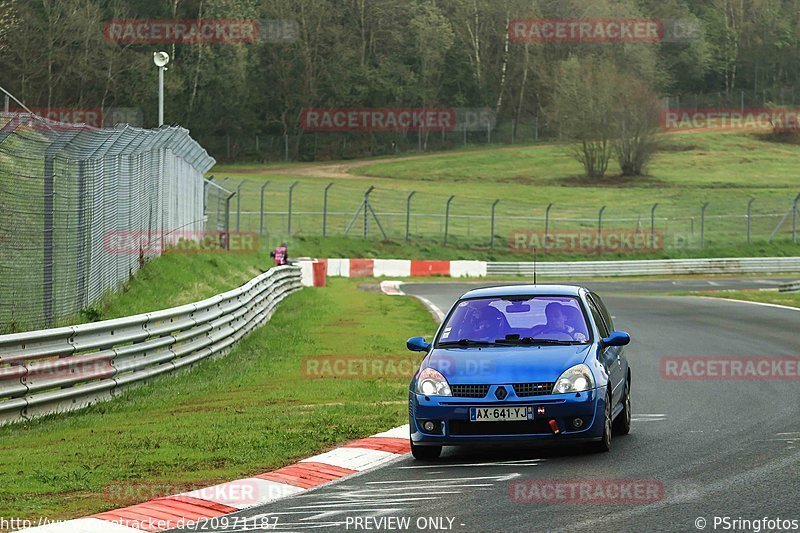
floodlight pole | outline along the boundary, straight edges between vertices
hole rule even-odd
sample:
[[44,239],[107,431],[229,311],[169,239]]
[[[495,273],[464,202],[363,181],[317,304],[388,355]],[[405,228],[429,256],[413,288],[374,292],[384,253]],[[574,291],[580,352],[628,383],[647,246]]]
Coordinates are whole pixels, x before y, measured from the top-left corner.
[[159,67],[159,97],[158,120],[158,124],[160,128],[164,123],[164,66]]

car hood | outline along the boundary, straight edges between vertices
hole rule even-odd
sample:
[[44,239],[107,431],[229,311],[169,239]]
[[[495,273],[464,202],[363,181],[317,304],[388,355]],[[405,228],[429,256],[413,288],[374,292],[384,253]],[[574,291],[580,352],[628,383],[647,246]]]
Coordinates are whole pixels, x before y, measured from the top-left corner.
[[544,382],[555,382],[565,370],[584,361],[592,348],[591,344],[563,346],[523,346],[470,348],[458,348],[436,349],[429,354],[424,364],[439,371],[451,384],[486,384]]

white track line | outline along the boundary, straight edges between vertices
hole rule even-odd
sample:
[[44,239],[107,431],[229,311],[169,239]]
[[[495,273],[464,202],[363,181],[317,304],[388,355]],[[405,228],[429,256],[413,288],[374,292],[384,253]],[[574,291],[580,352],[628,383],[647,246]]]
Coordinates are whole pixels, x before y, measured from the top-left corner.
[[763,306],[795,311],[800,311],[800,308],[796,307],[788,306],[777,304],[768,303],[743,300],[727,298],[723,298],[703,296],[693,296],[696,298],[708,299],[718,301],[724,301],[740,303]]

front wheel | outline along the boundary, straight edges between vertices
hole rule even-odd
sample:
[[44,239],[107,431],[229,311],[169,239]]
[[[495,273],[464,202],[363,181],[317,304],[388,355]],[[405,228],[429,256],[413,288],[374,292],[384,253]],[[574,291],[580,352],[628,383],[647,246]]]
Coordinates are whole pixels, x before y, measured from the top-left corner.
[[614,421],[613,426],[613,431],[615,435],[626,435],[630,433],[631,427],[631,409],[630,386],[629,380],[626,384],[623,402],[623,409]]
[[442,450],[442,446],[419,446],[411,442],[411,451],[414,458],[418,460],[431,461],[438,459]]
[[607,452],[611,450],[612,420],[612,406],[610,394],[606,398],[604,413],[603,414],[603,426],[604,430],[601,438],[599,441],[590,443],[589,448],[590,451],[599,453],[603,452]]

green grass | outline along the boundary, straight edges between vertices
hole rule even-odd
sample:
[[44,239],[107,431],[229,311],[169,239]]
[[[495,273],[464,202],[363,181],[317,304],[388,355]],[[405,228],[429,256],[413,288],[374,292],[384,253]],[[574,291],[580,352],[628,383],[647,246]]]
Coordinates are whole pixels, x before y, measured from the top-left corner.
[[[242,189],[242,214],[242,229],[259,229],[260,185],[270,179],[265,195],[267,240],[271,244],[287,237],[288,185],[298,179],[301,183],[294,189],[292,229],[293,236],[312,237],[320,235],[322,227],[323,188],[330,182],[327,228],[329,235],[342,236],[369,186],[376,186],[369,197],[391,242],[404,242],[406,223],[406,201],[409,191],[417,191],[412,201],[411,235],[423,242],[442,243],[445,207],[448,196],[453,195],[449,232],[451,244],[465,252],[489,242],[491,203],[497,198],[495,234],[502,247],[514,230],[544,230],[545,207],[551,202],[550,230],[596,229],[599,208],[605,206],[603,228],[611,230],[649,230],[651,206],[657,202],[655,228],[664,233],[668,257],[710,256],[731,248],[730,255],[759,255],[770,234],[789,210],[794,197],[800,190],[800,146],[770,142],[760,133],[734,131],[672,134],[662,136],[662,148],[649,167],[649,177],[621,178],[612,174],[601,181],[582,178],[580,165],[570,156],[570,146],[560,144],[476,149],[417,156],[315,164],[247,165],[217,166],[211,173],[220,177],[251,180]],[[792,217],[787,218],[775,238],[778,255],[796,254],[798,248],[788,243]],[[756,199],[752,206],[752,239],[756,246],[742,247],[746,242],[746,205],[751,197]],[[700,213],[703,202],[708,202],[705,225],[705,250],[700,248]],[[348,236],[359,238],[363,233],[363,217],[356,218]],[[369,218],[369,240],[380,238],[377,225]]]
[[240,286],[272,266],[272,259],[265,253],[211,254],[167,253],[143,266],[118,292],[108,294],[94,305],[82,312],[81,316],[63,320],[64,324],[116,318],[173,307],[200,300]]
[[[70,518],[136,503],[136,497],[123,497],[126,486],[141,494],[151,487],[168,492],[167,486],[179,491],[269,471],[338,444],[402,424],[406,418],[406,377],[371,379],[310,379],[301,373],[301,360],[306,356],[327,355],[382,357],[399,356],[419,360],[404,350],[404,341],[408,336],[429,334],[434,326],[430,315],[417,301],[360,290],[354,280],[332,279],[326,288],[306,289],[285,299],[270,322],[246,338],[225,358],[205,362],[189,372],[156,380],[144,387],[127,391],[119,398],[76,413],[55,416],[0,429],[0,516]],[[135,300],[146,290],[133,288],[119,298]],[[141,306],[138,302],[108,307],[120,311]]]
[[783,293],[776,291],[767,291],[745,290],[743,291],[713,291],[685,293],[685,294],[742,300],[783,305],[800,308],[800,293]]

